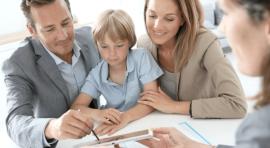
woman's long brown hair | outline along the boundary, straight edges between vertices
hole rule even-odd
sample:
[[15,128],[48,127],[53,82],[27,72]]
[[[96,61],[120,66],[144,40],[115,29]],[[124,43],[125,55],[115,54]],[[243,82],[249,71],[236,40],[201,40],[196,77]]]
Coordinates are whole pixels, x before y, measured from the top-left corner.
[[[176,38],[176,42],[177,40],[174,50],[174,59],[175,71],[177,72],[181,72],[183,68],[188,62],[189,59],[193,52],[195,43],[196,42],[196,38],[203,23],[203,14],[201,5],[199,1],[200,0],[175,0],[179,9],[181,12],[184,21],[185,21],[182,27],[180,28],[179,29]],[[146,23],[146,13],[148,6],[149,0],[145,0],[144,15],[144,19]]]

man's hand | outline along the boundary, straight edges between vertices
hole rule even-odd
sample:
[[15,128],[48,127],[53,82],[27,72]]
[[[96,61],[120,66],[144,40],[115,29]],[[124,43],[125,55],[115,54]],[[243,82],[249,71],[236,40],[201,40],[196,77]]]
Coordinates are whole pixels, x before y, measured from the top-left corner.
[[73,110],[69,110],[60,117],[59,118],[50,120],[45,130],[45,132],[46,138],[50,139],[54,139],[52,138],[59,140],[72,138],[70,139],[77,139],[85,136],[91,133],[91,129],[93,128],[93,124],[91,120],[84,115],[79,111]]

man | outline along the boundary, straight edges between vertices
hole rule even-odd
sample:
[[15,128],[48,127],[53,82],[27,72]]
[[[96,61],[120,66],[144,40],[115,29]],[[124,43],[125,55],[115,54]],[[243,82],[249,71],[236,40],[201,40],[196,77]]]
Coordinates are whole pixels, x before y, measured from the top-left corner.
[[56,147],[57,140],[71,138],[80,138],[90,133],[93,125],[84,115],[78,111],[68,109],[78,94],[88,72],[92,68],[99,62],[100,58],[92,40],[90,27],[86,27],[79,29],[74,32],[72,17],[68,0],[22,0],[21,7],[27,19],[27,27],[32,37],[27,37],[23,43],[7,61],[3,64],[3,71],[5,74],[5,81],[8,91],[7,97],[8,115],[6,119],[6,123],[9,136],[13,139],[13,141],[22,147]]

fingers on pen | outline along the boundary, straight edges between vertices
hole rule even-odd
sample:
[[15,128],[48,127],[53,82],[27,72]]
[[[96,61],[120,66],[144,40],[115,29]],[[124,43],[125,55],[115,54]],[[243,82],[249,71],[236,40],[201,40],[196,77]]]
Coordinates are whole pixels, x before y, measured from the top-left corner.
[[74,112],[68,122],[69,125],[74,127],[82,131],[86,134],[92,133],[91,132],[91,128],[92,130],[93,126],[92,122],[89,121],[89,119],[82,115],[75,112],[75,114]]
[[80,112],[76,111],[73,113],[73,117],[80,121],[81,122],[85,124],[85,127],[86,125],[88,129],[92,129],[93,127],[93,123],[92,123],[90,118],[88,118]]
[[66,133],[68,133],[71,137],[70,138],[76,139],[81,138],[89,134],[91,132],[86,132],[83,130],[79,128],[75,127],[71,125],[71,127],[70,125]]
[[65,139],[79,139],[80,137],[75,135],[68,131],[66,131],[61,133],[57,136],[63,137],[61,138]]

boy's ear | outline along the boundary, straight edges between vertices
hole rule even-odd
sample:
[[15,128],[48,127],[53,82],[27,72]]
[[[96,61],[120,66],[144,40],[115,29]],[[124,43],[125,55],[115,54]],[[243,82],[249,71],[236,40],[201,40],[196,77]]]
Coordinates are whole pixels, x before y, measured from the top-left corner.
[[266,22],[266,35],[269,46],[270,44],[270,14],[269,14],[267,19]]

